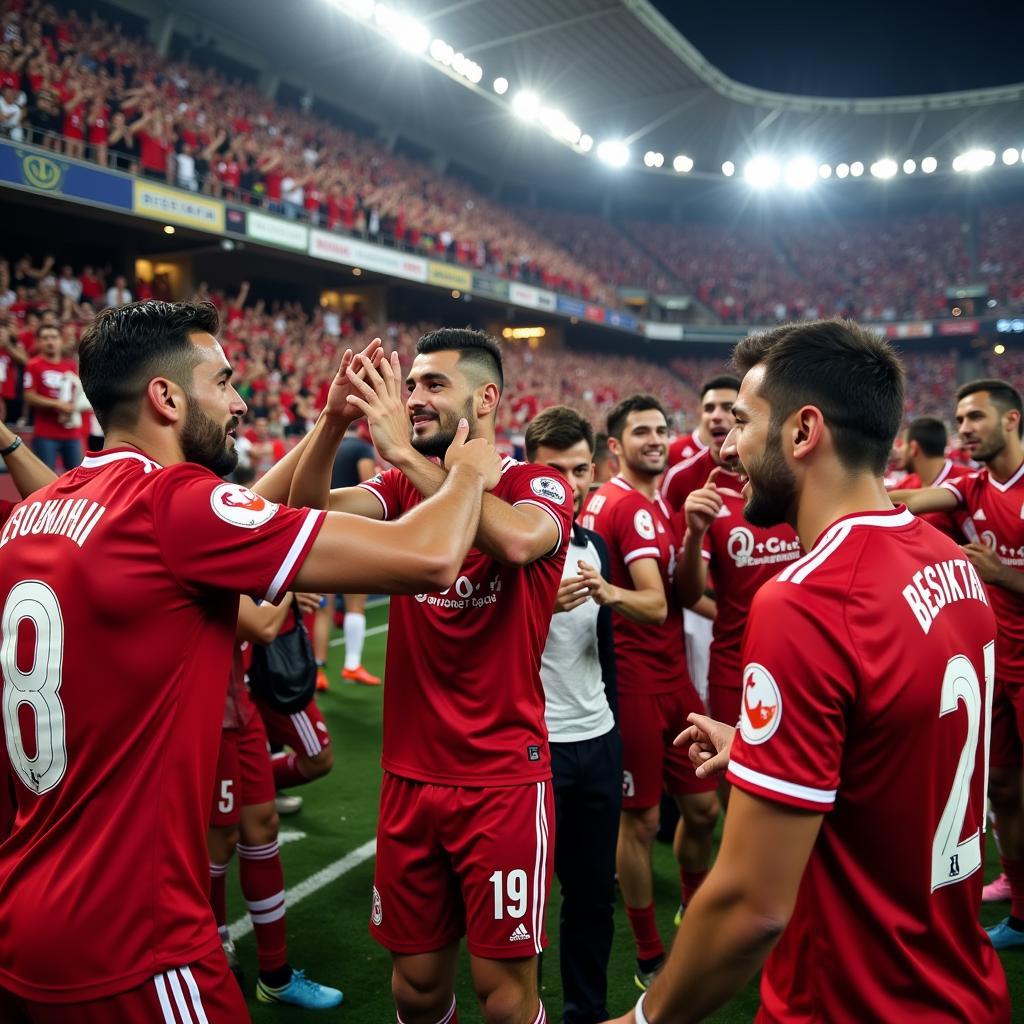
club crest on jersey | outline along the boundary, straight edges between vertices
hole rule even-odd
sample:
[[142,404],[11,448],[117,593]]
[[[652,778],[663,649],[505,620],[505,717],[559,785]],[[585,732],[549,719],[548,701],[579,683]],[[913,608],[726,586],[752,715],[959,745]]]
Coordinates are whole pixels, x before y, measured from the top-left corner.
[[645,509],[640,509],[635,513],[634,520],[634,526],[637,533],[641,538],[648,540],[654,540],[656,536],[655,524],[651,513]]
[[210,500],[213,511],[222,520],[232,525],[249,529],[255,529],[269,521],[277,513],[278,505],[263,498],[244,486],[232,483],[222,483],[212,491]]
[[373,886],[371,919],[374,926],[379,926],[382,922],[382,904],[380,895],[376,886]]
[[765,743],[776,731],[781,721],[782,709],[782,698],[778,685],[769,671],[763,666],[757,663],[750,663],[745,667],[740,720],[740,729],[743,739],[748,743],[754,745]]
[[564,503],[566,498],[566,491],[564,485],[556,479],[547,476],[535,478],[531,481],[531,488],[538,496],[557,503]]

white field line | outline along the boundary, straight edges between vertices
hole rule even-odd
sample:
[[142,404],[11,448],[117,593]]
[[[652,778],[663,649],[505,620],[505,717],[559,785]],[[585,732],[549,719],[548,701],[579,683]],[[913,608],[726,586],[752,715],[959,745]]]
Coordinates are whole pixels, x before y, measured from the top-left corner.
[[[374,856],[376,851],[376,838],[365,843],[286,891],[286,906],[290,909],[309,896],[314,894]],[[237,941],[253,931],[251,919],[246,915],[233,922],[229,928],[231,938]]]
[[[388,630],[388,624],[385,623],[366,630],[365,637],[369,637],[383,633]],[[343,636],[339,636],[330,640],[329,645],[331,647],[343,646],[345,641]]]

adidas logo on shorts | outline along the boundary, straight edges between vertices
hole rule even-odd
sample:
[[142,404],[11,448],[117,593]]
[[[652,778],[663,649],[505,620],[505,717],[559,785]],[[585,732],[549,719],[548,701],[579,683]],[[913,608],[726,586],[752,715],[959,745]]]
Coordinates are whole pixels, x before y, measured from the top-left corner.
[[530,938],[530,934],[525,928],[523,924],[520,924],[510,936],[508,941],[528,941]]

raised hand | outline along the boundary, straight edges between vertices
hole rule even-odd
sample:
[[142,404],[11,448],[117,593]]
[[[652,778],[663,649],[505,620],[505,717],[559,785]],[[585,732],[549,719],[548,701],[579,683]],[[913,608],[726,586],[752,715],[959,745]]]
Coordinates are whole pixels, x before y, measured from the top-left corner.
[[586,585],[583,576],[572,576],[562,580],[557,592],[554,608],[554,613],[562,613],[571,611],[585,603],[590,598],[590,590]]
[[449,472],[460,465],[473,467],[484,478],[484,490],[491,490],[500,482],[502,474],[502,457],[493,444],[482,438],[469,440],[469,425],[467,419],[461,419],[454,438],[445,455],[445,467]]
[[677,736],[674,742],[675,746],[688,746],[688,755],[698,778],[705,779],[724,772],[728,767],[732,744],[736,729],[706,716],[692,713],[687,716],[690,725]]
[[704,486],[691,492],[685,501],[684,508],[687,530],[696,536],[703,536],[714,521],[723,505],[723,499],[717,488],[715,481],[722,467],[715,467],[711,472]]
[[606,580],[605,580],[598,569],[583,560],[579,560],[577,564],[583,584],[586,588],[589,595],[599,606],[603,606],[615,603],[618,599],[618,589]]
[[346,402],[366,417],[373,441],[382,458],[396,465],[411,448],[409,419],[401,387],[402,373],[397,353],[392,353],[389,359],[380,358],[375,367],[371,358],[362,353],[355,357],[345,372],[351,387]]
[[368,358],[373,366],[378,365],[383,355],[381,338],[374,338],[361,352],[355,353],[350,349],[345,351],[338,371],[329,388],[324,411],[329,418],[350,422],[359,418],[360,414],[355,406],[348,404],[348,398],[354,392],[346,371],[355,366],[359,376],[366,378],[359,361],[362,356]]

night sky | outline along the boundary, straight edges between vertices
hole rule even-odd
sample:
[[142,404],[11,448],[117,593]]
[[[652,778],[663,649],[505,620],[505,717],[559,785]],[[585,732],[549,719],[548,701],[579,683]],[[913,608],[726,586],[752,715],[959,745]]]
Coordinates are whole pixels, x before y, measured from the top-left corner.
[[754,86],[786,92],[849,97],[917,94],[1012,84],[1024,80],[1024,2],[924,3],[901,0],[837,3],[826,0],[784,0],[780,3],[726,0],[713,3],[654,0],[654,4],[710,61],[735,80]]

